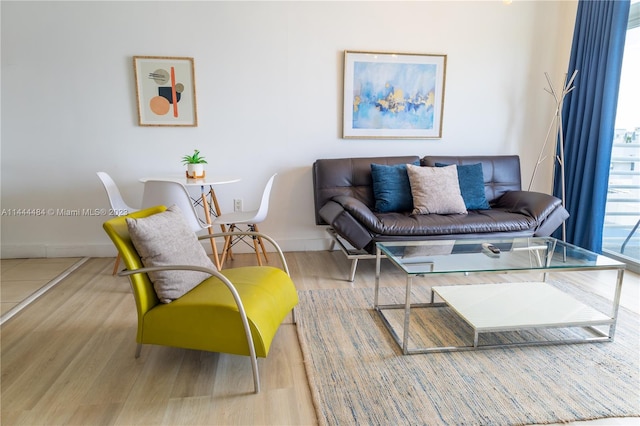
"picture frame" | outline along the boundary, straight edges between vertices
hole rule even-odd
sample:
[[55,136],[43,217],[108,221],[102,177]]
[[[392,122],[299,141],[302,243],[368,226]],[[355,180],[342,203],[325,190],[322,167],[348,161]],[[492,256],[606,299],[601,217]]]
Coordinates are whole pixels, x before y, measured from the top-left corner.
[[195,83],[194,58],[188,57],[138,56],[133,57],[138,114],[138,121],[140,126],[180,126],[193,127],[197,126],[197,111]]
[[343,138],[378,139],[425,139],[442,137],[442,129],[447,56],[443,54],[424,54],[353,51],[345,51],[344,64]]

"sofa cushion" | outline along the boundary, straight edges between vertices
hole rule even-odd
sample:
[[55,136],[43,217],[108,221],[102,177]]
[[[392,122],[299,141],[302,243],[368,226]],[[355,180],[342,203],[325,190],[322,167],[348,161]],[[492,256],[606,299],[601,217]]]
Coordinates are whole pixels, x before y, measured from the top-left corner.
[[460,191],[458,179],[457,169],[455,165],[443,167],[421,167],[408,164],[407,168],[414,205],[413,214],[467,214],[466,207]]
[[[375,201],[375,210],[382,213],[389,212],[398,212],[411,211],[413,208],[413,201],[410,184],[405,164],[388,165],[372,163],[371,168],[372,184]],[[415,161],[414,165],[418,166],[420,161]]]
[[[187,223],[182,212],[177,206],[173,205],[163,212],[143,218],[127,218],[126,220],[132,242],[138,252],[145,267],[175,265],[186,265],[199,266],[215,270],[215,266],[210,260],[195,234]],[[210,276],[206,273],[197,271],[176,270],[149,272],[148,275],[161,302],[168,303],[184,295]]]
[[[466,208],[471,210],[490,209],[490,207],[485,195],[484,178],[481,162],[476,164],[464,165],[457,165],[458,180],[462,197],[465,203]],[[450,164],[436,163],[436,167],[444,167]]]
[[406,213],[384,213],[376,214],[379,220],[376,227],[369,231],[380,240],[386,238],[395,240],[407,237],[420,237],[447,236],[467,236],[475,234],[480,235],[495,234],[500,233],[507,237],[511,235],[521,235],[531,236],[537,223],[536,219],[522,214],[513,213],[500,208],[493,208],[489,210],[471,210],[465,215],[460,214],[448,215],[429,214],[425,215],[413,215]]

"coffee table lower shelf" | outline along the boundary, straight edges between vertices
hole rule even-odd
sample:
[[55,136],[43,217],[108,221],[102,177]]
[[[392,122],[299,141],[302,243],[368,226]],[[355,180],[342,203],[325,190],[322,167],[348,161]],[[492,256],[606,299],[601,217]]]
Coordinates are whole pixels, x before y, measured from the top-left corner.
[[[615,319],[577,300],[568,294],[545,282],[526,282],[522,283],[476,284],[432,287],[432,292],[445,302],[436,304],[433,295],[431,303],[386,305],[378,305],[375,309],[404,354],[473,350],[513,346],[588,343],[613,340]],[[408,348],[410,315],[411,309],[441,307],[448,306],[471,327],[473,334],[473,344],[461,346],[444,346]],[[552,328],[569,328],[580,327],[588,330],[593,337],[522,341],[508,343],[479,345],[479,334],[490,333]],[[383,312],[389,309],[405,309],[404,328],[401,338]],[[608,334],[594,326],[609,325]]]

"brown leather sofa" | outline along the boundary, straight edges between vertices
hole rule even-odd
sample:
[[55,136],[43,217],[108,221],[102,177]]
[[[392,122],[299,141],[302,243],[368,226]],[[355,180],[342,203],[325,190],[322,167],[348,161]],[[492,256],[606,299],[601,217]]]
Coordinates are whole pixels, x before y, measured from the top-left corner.
[[[561,200],[549,194],[521,190],[521,174],[519,156],[504,156],[410,156],[327,159],[318,159],[313,165],[313,180],[316,224],[328,226],[327,230],[333,239],[331,244],[337,243],[352,262],[350,281],[354,280],[358,259],[374,257],[376,242],[400,240],[451,239],[490,237],[547,236],[557,229],[569,215],[562,205]],[[371,163],[387,165],[412,163],[419,160],[422,166],[434,166],[438,163],[464,165],[482,163],[485,194],[491,208],[487,210],[469,210],[467,214],[441,215],[437,214],[415,215],[408,212],[397,212],[381,213],[374,211],[375,202],[372,182]]]

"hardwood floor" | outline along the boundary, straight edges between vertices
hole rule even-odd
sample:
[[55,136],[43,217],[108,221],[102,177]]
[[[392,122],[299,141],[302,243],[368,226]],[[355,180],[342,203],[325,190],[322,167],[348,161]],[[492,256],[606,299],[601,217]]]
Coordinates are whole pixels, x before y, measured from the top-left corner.
[[50,259],[5,259],[0,261],[0,280],[2,293],[0,299],[0,315],[4,315],[11,310],[16,308],[21,303],[28,300],[31,295],[35,294],[52,280],[62,274],[68,269],[81,260],[81,258],[52,258]]
[[[244,357],[145,345],[139,359],[134,358],[136,321],[134,304],[127,279],[112,276],[113,258],[92,258],[2,325],[1,372],[1,403],[0,420],[3,425],[72,424],[84,425],[197,424],[231,424],[312,425],[317,424],[295,327],[288,318],[278,332],[268,358],[259,360],[263,390],[259,395],[252,394],[252,375],[248,359]],[[299,290],[348,287],[372,287],[374,278],[374,261],[360,261],[355,283],[347,283],[348,261],[338,252],[296,252],[286,254],[292,276]],[[20,303],[20,294],[33,294],[36,277],[42,282],[56,276],[79,259],[1,260],[2,273],[0,287],[4,314],[9,308],[4,303]],[[637,274],[625,273],[622,305],[638,312],[640,280]],[[594,274],[572,273],[574,282],[602,289],[602,283],[613,283],[614,277],[610,273],[600,272]],[[383,266],[386,285],[403,285],[403,277],[395,268]],[[638,425],[640,419],[605,419],[575,424]],[[251,264],[256,260],[252,254],[236,254],[232,266]],[[437,277],[442,283],[453,278]],[[5,295],[14,300],[5,302]]]

